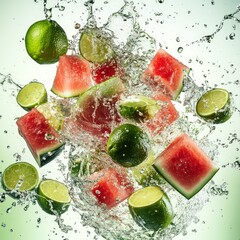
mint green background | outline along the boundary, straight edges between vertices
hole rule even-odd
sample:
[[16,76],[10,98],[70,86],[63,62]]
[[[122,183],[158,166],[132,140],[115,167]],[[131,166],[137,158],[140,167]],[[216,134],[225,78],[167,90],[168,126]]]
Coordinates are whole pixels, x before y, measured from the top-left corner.
[[[201,43],[186,48],[186,44],[196,40],[215,31],[216,25],[220,23],[224,15],[234,12],[239,2],[235,0],[228,1],[224,0],[215,0],[214,6],[210,0],[195,1],[191,0],[166,0],[162,5],[155,0],[146,1],[146,6],[141,9],[143,1],[133,1],[142,15],[139,20],[145,30],[151,35],[174,55],[193,69],[194,78],[200,84],[207,80],[212,88],[215,83],[223,82],[230,83],[223,87],[232,92],[235,100],[235,105],[239,108],[240,100],[239,96],[240,86],[230,84],[240,78],[240,24],[231,20],[226,21],[223,28],[210,43]],[[33,22],[44,18],[42,4],[40,0],[36,3],[32,0],[9,0],[0,3],[1,34],[0,43],[0,73],[5,75],[10,74],[15,82],[25,84],[34,79],[44,82],[47,88],[50,89],[55,71],[56,65],[44,66],[39,65],[29,58],[25,50],[23,39],[28,28]],[[226,181],[229,192],[228,196],[216,196],[211,198],[209,203],[197,215],[199,222],[190,224],[187,230],[187,235],[179,235],[175,240],[201,240],[205,239],[240,240],[240,215],[239,206],[240,192],[239,188],[240,180],[239,170],[229,167],[221,168],[213,180],[218,186]],[[67,238],[71,240],[88,239],[93,239],[94,233],[88,233],[89,229],[83,228],[79,222],[79,216],[70,209],[64,216],[65,224],[71,224],[74,230],[66,234],[60,231],[53,217],[42,212],[38,205],[32,206],[25,212],[24,206],[13,207],[9,213],[5,213],[14,200],[8,197],[5,202],[0,204],[0,240],[49,240],[59,240]],[[24,114],[24,110],[18,107],[13,96],[8,92],[0,93],[0,154],[0,171],[15,161],[14,154],[18,153],[22,156],[22,160],[30,162],[38,168],[32,156],[29,152],[23,140],[18,134],[14,119]],[[83,25],[86,21],[86,11],[83,5],[83,1],[78,1],[78,4],[71,3],[67,4],[63,2],[66,7],[65,11],[61,12],[57,10],[53,10],[53,18],[59,22],[66,31],[70,39],[75,32],[74,25],[77,21]],[[213,140],[217,138],[228,144],[228,137],[230,132],[235,133],[240,137],[239,113],[235,113],[229,121],[216,127],[216,133],[212,136]],[[239,155],[239,142],[235,141],[226,148],[220,148],[219,166],[229,163],[233,163]],[[103,4],[104,0],[96,0],[98,8],[96,14],[101,17],[100,24],[105,22],[110,13],[119,9],[124,1],[111,0],[109,4]],[[57,164],[53,161],[47,167],[39,169],[40,177],[44,174],[49,177],[61,179],[56,170]],[[234,40],[225,39],[233,32],[237,35]],[[156,16],[152,13],[160,11],[164,16]],[[181,45],[184,50],[180,55],[177,50]],[[155,21],[164,19],[164,24],[160,24]],[[58,1],[49,1],[52,7]],[[178,36],[181,42],[175,41]],[[42,219],[38,225],[38,218]],[[144,25],[147,20],[150,24]],[[7,224],[3,228],[1,224]]]

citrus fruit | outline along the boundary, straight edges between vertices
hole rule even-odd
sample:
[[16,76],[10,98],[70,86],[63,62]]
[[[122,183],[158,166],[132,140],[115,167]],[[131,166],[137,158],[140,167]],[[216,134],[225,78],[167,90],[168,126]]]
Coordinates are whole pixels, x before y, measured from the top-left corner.
[[31,110],[34,107],[41,104],[46,102],[47,100],[47,92],[44,85],[42,83],[38,82],[30,82],[30,83],[26,85],[18,92],[17,99],[18,104],[22,107],[27,110]]
[[59,56],[63,55],[67,52],[68,48],[68,41],[66,33],[63,29],[57,22],[53,20],[48,20],[46,19],[38,21],[31,25],[27,31],[25,38],[25,43],[26,49],[30,57],[40,64],[48,64],[58,62]]
[[137,165],[144,161],[147,157],[149,152],[150,146],[150,142],[147,134],[139,127],[135,125],[126,123],[119,126],[114,129],[111,133],[108,139],[107,146],[107,150],[113,161],[125,167],[132,167]]
[[134,95],[130,96],[119,104],[119,112],[121,116],[128,119],[132,119],[138,122],[142,121],[146,119],[150,119],[156,114],[160,107],[159,106],[156,101],[148,97],[144,96],[141,96]]
[[59,215],[67,211],[68,208],[70,204],[71,199],[69,194],[68,189],[64,184],[56,180],[50,179],[46,179],[41,181],[38,187],[38,202],[42,209],[46,212],[50,214],[59,214]]
[[91,28],[84,31],[83,31],[79,41],[79,49],[81,53],[82,56],[87,60],[94,63],[102,63],[107,61],[113,57],[114,53],[113,49],[110,45],[110,39],[107,38],[100,29],[95,28]]
[[231,114],[230,104],[231,106],[230,99],[230,95],[228,91],[224,89],[219,88],[215,88],[203,94],[198,101],[196,107],[197,114],[201,117],[206,120],[209,120],[214,123],[222,123],[226,121],[230,118],[232,113]]
[[54,102],[49,102],[39,105],[37,108],[38,111],[43,114],[43,115],[48,121],[51,126],[57,131],[61,130],[62,126],[63,126],[64,114],[63,114],[61,106],[57,102],[53,101]]
[[7,190],[16,190],[20,192],[33,190],[37,185],[39,180],[39,176],[37,171],[35,167],[32,165],[26,162],[17,162],[10,165],[5,169],[3,173],[2,178],[3,187]]
[[137,183],[141,185],[146,186],[155,184],[160,183],[164,181],[160,176],[160,175],[152,166],[155,161],[155,159],[154,155],[152,151],[150,151],[149,155],[146,160],[145,160],[137,166],[132,169],[133,176]]
[[149,186],[143,188],[136,191],[129,197],[128,202],[129,209],[132,216],[135,221],[142,227],[156,231],[160,229],[166,228],[171,222],[173,217],[173,213],[172,206],[166,194],[162,191],[160,187],[156,186]]

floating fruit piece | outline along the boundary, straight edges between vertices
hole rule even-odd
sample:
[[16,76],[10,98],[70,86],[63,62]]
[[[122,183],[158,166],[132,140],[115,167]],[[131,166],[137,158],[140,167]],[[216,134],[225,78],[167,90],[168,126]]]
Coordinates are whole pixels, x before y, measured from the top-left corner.
[[171,222],[173,218],[173,213],[172,206],[169,199],[166,194],[162,191],[160,187],[156,186],[149,186],[138,190],[131,195],[128,200],[129,209],[132,216],[135,221],[141,226],[148,229],[155,231],[166,228]]
[[111,156],[112,160],[118,164],[125,167],[131,167],[136,166],[145,160],[148,156],[150,148],[150,142],[147,134],[139,127],[135,125],[131,124],[122,124],[114,129],[111,133],[108,139],[107,146],[107,153]]
[[59,58],[59,62],[58,66],[54,80],[53,85],[51,90],[58,96],[66,98],[78,96],[83,92],[87,90],[92,85],[91,82],[90,74],[91,74],[90,66],[89,62],[84,59],[74,55],[64,55]]
[[18,104],[23,108],[28,111],[37,106],[46,102],[47,102],[47,92],[44,85],[42,83],[38,82],[31,82],[26,85],[18,92],[17,99]]
[[42,209],[46,212],[50,214],[60,215],[67,211],[69,207],[71,200],[68,189],[66,185],[58,181],[51,179],[46,179],[41,181],[38,187],[38,202]]
[[131,119],[136,121],[139,122],[144,121],[144,120],[153,118],[154,116],[160,108],[157,102],[151,98],[145,96],[135,95],[131,95],[119,103],[119,111],[120,115],[127,119]]
[[108,168],[110,169],[103,169],[99,171],[92,174],[89,179],[92,183],[94,183],[91,187],[91,191],[98,201],[99,204],[103,204],[109,209],[116,206],[127,198],[133,193],[134,189],[131,183],[127,178],[127,176],[125,172],[119,172],[112,168]]
[[184,196],[189,199],[199,192],[216,173],[219,169],[214,165],[212,161],[198,146],[187,134],[183,133],[173,140],[170,144],[156,159],[154,166],[157,171],[178,191]]
[[32,110],[17,120],[17,124],[19,131],[20,135],[24,138],[28,146],[37,162],[39,166],[42,166],[49,162],[53,159],[61,152],[64,147],[64,143],[61,138],[59,133],[53,128],[45,117],[34,107]]
[[39,180],[39,176],[37,171],[35,167],[32,165],[26,162],[17,162],[10,165],[3,171],[2,178],[3,187],[7,190],[10,191],[15,190],[19,192],[26,191],[30,191],[34,189],[37,185]]
[[87,29],[82,32],[79,42],[79,49],[82,56],[87,60],[94,63],[102,63],[108,61],[108,60],[113,58],[114,54],[114,53],[113,49],[111,45],[110,38],[106,37],[102,31],[100,30],[102,29],[94,28],[90,28],[92,29]]
[[29,27],[26,34],[25,39],[25,43],[26,49],[30,57],[40,64],[48,64],[58,62],[59,56],[63,55],[67,52],[68,48],[68,40],[65,32],[63,29],[56,21],[44,19],[36,22]]
[[148,67],[144,73],[143,79],[145,83],[147,83],[151,87],[154,92],[159,92],[169,96],[173,99],[176,99],[182,90],[183,86],[183,81],[185,74],[189,73],[190,69],[179,61],[164,50],[160,48],[150,63]]
[[204,93],[198,101],[196,107],[197,114],[201,117],[207,121],[209,121],[215,124],[222,123],[226,121],[230,118],[232,114],[231,107],[230,94],[227,90],[218,88],[215,88]]

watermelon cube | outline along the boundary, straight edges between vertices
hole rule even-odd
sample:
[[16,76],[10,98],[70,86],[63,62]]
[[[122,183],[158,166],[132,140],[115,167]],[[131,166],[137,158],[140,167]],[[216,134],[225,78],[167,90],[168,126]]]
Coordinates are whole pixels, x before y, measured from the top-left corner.
[[164,49],[160,49],[153,58],[148,67],[145,71],[143,77],[143,81],[151,87],[154,92],[158,92],[163,93],[169,96],[173,99],[176,99],[180,93],[183,87],[183,81],[185,73],[188,73],[190,69],[182,63],[168,53]]
[[64,146],[64,142],[61,138],[59,133],[53,128],[43,114],[39,112],[35,107],[30,112],[19,118],[16,123],[18,127],[20,135],[24,138],[28,146],[37,162],[39,166],[42,166],[49,162],[53,159],[60,153]]
[[104,204],[108,210],[113,207],[114,207],[126,199],[134,192],[134,188],[132,184],[127,179],[127,177],[125,173],[119,172],[112,168],[108,168],[110,169],[103,169],[100,171],[93,173],[90,178],[93,184],[91,188],[91,192],[96,198],[99,204]]
[[179,118],[179,114],[169,97],[163,94],[159,94],[159,93],[153,96],[154,99],[160,102],[160,108],[153,118],[151,119],[147,122],[147,126],[153,136],[160,133],[163,130],[172,123]]
[[188,199],[192,197],[202,189],[207,183],[216,173],[220,169],[214,165],[212,161],[187,134],[183,133],[176,138],[175,138],[165,150],[158,156],[153,165],[158,172],[178,191]]

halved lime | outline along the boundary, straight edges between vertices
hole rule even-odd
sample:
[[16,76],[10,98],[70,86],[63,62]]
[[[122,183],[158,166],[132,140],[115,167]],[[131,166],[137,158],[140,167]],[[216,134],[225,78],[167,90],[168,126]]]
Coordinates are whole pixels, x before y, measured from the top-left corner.
[[111,133],[108,139],[107,146],[107,150],[113,161],[125,167],[131,167],[136,166],[145,160],[148,156],[150,148],[150,141],[147,134],[139,127],[135,125],[126,123],[119,126],[114,129]]
[[38,82],[30,82],[30,83],[24,86],[19,92],[17,96],[17,100],[18,104],[26,110],[29,110],[36,106],[41,104],[47,102],[47,92],[44,85],[42,83]]
[[44,115],[44,117],[48,120],[50,125],[57,131],[61,130],[63,123],[64,117],[61,106],[56,102],[49,102],[42,104],[37,107],[37,110]]
[[231,106],[230,98],[230,94],[227,90],[219,88],[216,88],[211,90],[204,93],[198,101],[196,107],[197,114],[204,119],[207,120],[211,121],[213,123],[222,123],[226,121],[230,118],[232,114],[230,106]]
[[173,213],[172,206],[169,199],[166,194],[162,191],[160,187],[156,186],[149,186],[144,188],[143,188],[136,191],[129,197],[128,202],[129,209],[132,216],[135,221],[142,227],[156,231],[160,229],[165,228],[170,224],[173,218]]
[[82,56],[87,60],[94,63],[101,63],[105,62],[110,59],[114,56],[114,52],[110,44],[110,39],[104,35],[102,31],[100,29],[96,28],[92,28],[84,31],[83,31],[79,41],[79,49],[80,51]]
[[160,107],[154,99],[144,96],[132,95],[125,99],[120,102],[119,107],[119,112],[123,117],[128,119],[132,119],[138,122],[148,119],[151,119],[157,112],[160,108]]
[[3,186],[6,190],[11,190],[9,191],[15,190],[20,192],[33,190],[37,185],[39,180],[39,176],[37,171],[35,167],[32,165],[26,162],[17,162],[8,166],[4,171],[2,176],[2,180]]
[[50,214],[61,214],[67,211],[68,208],[71,200],[68,189],[66,185],[56,180],[50,179],[46,179],[42,181],[41,181],[38,187],[38,202],[42,209],[46,212]]
[[152,150],[149,154],[149,155],[146,160],[145,160],[140,164],[132,169],[133,176],[137,183],[144,186],[147,186],[159,183],[164,182],[160,175],[152,166],[155,161],[155,158],[153,153]]

